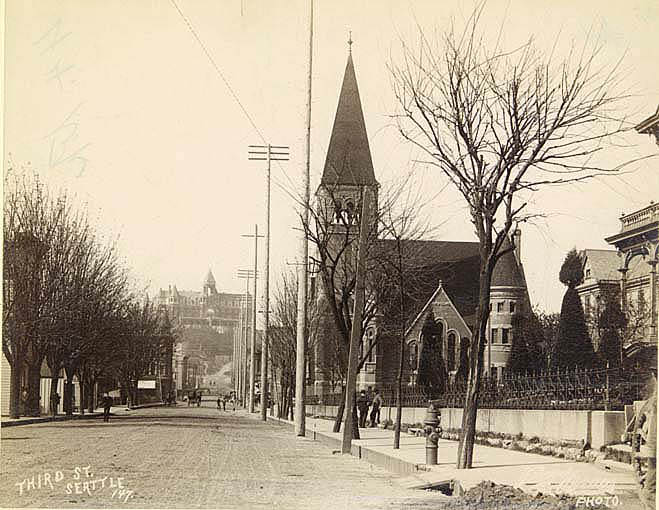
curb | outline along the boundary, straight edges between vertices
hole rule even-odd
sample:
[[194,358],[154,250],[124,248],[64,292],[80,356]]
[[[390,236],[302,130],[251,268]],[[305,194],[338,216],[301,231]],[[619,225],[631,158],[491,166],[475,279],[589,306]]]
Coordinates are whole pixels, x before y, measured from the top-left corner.
[[101,417],[102,413],[95,412],[82,415],[59,415],[54,417],[52,416],[36,417],[22,420],[10,421],[4,421],[0,422],[0,428],[19,426],[51,422],[60,421],[66,421],[78,419],[88,419]]
[[[351,455],[360,459],[399,475],[410,475],[421,471],[425,471],[425,465],[410,462],[390,456],[385,453],[376,451],[368,447],[353,443],[351,449]],[[341,448],[341,441],[338,439],[324,432],[316,431],[305,426],[305,437],[309,438],[323,445],[333,449]],[[294,423],[284,419],[268,416],[268,421],[293,427]]]
[[[78,419],[90,419],[104,416],[102,412],[94,412],[92,413],[87,413],[83,415],[78,414],[74,415],[68,415],[64,414],[55,416],[43,416],[24,419],[20,420],[0,421],[0,428],[29,425],[59,421],[66,421]],[[138,410],[144,408],[161,407],[166,405],[163,403],[154,403],[152,404],[145,404],[132,407],[129,410]]]

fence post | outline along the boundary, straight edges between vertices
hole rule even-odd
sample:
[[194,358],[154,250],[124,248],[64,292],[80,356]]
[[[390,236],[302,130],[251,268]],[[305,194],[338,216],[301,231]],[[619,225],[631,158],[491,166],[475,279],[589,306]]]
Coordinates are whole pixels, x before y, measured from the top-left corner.
[[605,411],[609,411],[610,409],[610,383],[609,376],[610,378],[609,369],[609,361],[607,361],[606,366],[606,371],[605,402]]

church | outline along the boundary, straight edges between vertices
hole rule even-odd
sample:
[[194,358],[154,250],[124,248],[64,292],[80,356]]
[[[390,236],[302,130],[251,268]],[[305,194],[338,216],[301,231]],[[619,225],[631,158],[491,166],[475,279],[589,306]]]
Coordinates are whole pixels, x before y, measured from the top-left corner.
[[[479,289],[479,242],[414,240],[405,241],[405,264],[412,267],[415,276],[403,284],[405,300],[402,322],[381,298],[382,293],[374,288],[377,268],[367,270],[367,308],[370,301],[374,311],[367,317],[361,347],[361,357],[365,360],[358,376],[358,389],[392,385],[397,381],[400,352],[400,329],[404,328],[405,341],[404,362],[404,384],[416,385],[420,355],[430,333],[438,341],[448,376],[454,378],[474,331]],[[334,259],[332,282],[322,272],[318,276],[319,335],[315,341],[311,377],[316,395],[336,391],[336,383],[329,380],[330,359],[340,343],[334,336],[339,335],[333,314],[327,312],[327,300],[323,288],[334,288],[335,296],[341,292],[336,285],[336,274],[343,273],[349,280],[355,264],[361,194],[366,186],[375,194],[373,202],[377,210],[379,185],[376,178],[351,50],[348,57],[320,185],[316,192],[315,220],[317,230],[327,231],[327,240],[315,239],[316,247],[322,245],[326,253],[316,253],[315,258],[326,264],[328,259]],[[513,235],[513,249],[502,257],[496,266],[491,285],[491,309],[484,363],[485,372],[498,377],[505,372],[512,341],[512,318],[514,314],[529,312],[530,302],[521,257],[521,233],[518,229]],[[395,241],[377,233],[371,243],[371,253],[391,252]],[[350,291],[338,300],[345,305],[350,299]]]

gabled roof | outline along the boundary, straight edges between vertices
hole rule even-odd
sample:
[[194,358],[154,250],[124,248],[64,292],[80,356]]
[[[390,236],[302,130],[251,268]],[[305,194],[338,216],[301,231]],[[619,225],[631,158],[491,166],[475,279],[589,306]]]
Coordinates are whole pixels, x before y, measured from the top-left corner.
[[618,256],[617,251],[613,250],[593,249],[586,249],[581,252],[584,270],[588,267],[590,271],[589,277],[584,276],[585,279],[591,278],[597,281],[608,280],[620,280],[620,274],[617,269],[620,267],[620,260]]
[[321,184],[326,185],[372,185],[376,182],[360,97],[351,53],[348,58],[325,163]]
[[[458,312],[470,328],[469,318],[473,318],[478,300],[479,276],[479,257],[478,242],[426,241],[418,240],[416,241],[404,241],[402,246],[405,262],[409,269],[405,292],[408,302],[406,323],[413,321],[438,291],[439,282]],[[383,254],[396,250],[395,240],[380,240],[377,247]]]
[[[442,289],[469,329],[473,329],[478,303],[480,268],[479,244],[475,242],[429,241],[418,240],[416,241],[403,241],[402,248],[406,266],[410,269],[405,291],[409,304],[406,321],[408,327],[430,303]],[[493,274],[492,286],[527,288],[521,265],[517,261],[514,252],[509,252],[500,259]],[[395,253],[396,243],[392,240],[379,240],[377,249],[384,254],[388,252]]]
[[659,106],[655,113],[638,124],[635,128],[639,133],[646,134],[652,134],[652,130],[656,128],[659,123]]

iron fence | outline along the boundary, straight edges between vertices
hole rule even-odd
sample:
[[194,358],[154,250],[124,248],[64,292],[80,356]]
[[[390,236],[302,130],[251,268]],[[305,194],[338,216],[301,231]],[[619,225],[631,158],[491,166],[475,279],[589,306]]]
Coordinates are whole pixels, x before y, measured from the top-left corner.
[[[483,377],[480,384],[479,401],[479,408],[531,409],[619,410],[636,400],[646,400],[650,373],[637,371],[627,372],[613,367],[612,369],[582,369],[547,371],[533,374],[510,374],[501,378],[491,377]],[[426,407],[431,400],[441,407],[463,408],[467,392],[466,383],[453,383],[444,393],[434,394],[421,387],[404,386],[401,397],[403,407]],[[305,402],[309,404],[339,405],[343,398],[342,393],[334,393],[327,395],[308,395]],[[396,406],[396,385],[380,385],[379,389],[385,406]]]

